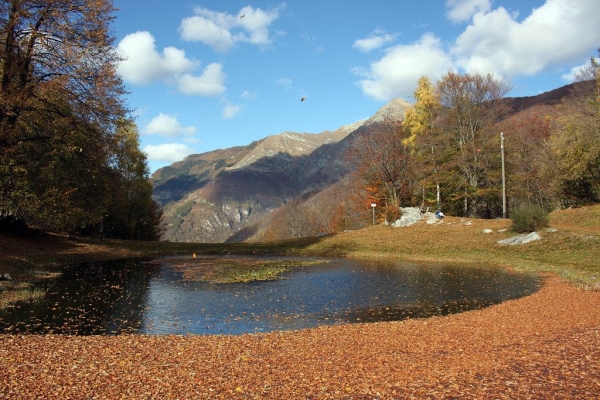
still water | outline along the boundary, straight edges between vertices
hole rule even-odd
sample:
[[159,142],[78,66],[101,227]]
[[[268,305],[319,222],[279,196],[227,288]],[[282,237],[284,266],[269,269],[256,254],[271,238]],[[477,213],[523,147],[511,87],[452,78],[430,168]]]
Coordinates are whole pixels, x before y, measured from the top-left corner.
[[295,268],[283,275],[283,280],[234,284],[183,281],[181,273],[166,265],[136,261],[127,261],[87,264],[69,268],[61,278],[45,284],[46,297],[38,302],[21,304],[0,314],[0,332],[58,333],[79,335],[136,333],[149,334],[237,334],[278,330],[300,329],[330,324],[387,321],[443,315],[481,308],[531,294],[540,288],[540,282],[536,277],[510,273],[499,269],[465,268],[437,266],[419,266],[402,263],[368,264],[350,260],[328,260],[322,264]]

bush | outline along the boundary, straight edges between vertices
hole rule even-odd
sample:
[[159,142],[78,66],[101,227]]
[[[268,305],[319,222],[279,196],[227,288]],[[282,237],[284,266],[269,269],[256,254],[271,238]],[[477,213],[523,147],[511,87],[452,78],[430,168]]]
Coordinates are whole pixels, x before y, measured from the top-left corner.
[[402,215],[402,213],[399,208],[400,207],[390,206],[386,206],[384,209],[385,218],[388,223],[392,223],[399,219]]
[[516,209],[511,213],[511,217],[513,224],[511,228],[512,230],[520,233],[527,232],[533,232],[549,225],[549,220],[548,213],[542,208],[538,206],[523,206]]

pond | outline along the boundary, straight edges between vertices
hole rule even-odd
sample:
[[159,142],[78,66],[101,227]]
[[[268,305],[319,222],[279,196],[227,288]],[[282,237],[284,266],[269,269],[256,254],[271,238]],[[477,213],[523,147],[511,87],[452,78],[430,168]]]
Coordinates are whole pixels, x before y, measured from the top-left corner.
[[165,335],[170,334],[237,334],[308,328],[322,325],[399,320],[444,315],[481,308],[534,293],[540,288],[541,281],[533,276],[511,273],[500,269],[435,266],[421,266],[402,263],[363,263],[358,261],[334,259],[306,267],[296,267],[284,274],[281,280],[223,284],[199,281],[184,281],[181,272],[165,263],[148,263],[134,260],[80,265],[66,270],[64,276],[45,284],[46,296],[37,302],[23,303],[0,313],[0,333],[51,333],[84,335],[136,333]]

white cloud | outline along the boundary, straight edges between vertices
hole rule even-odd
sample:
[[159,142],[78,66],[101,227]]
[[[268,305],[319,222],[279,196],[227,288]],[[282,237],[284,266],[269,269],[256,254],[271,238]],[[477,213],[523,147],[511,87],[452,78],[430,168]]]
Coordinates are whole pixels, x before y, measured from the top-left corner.
[[364,93],[375,100],[386,101],[395,97],[407,98],[413,94],[417,81],[422,75],[426,75],[433,79],[435,79],[452,67],[451,60],[442,48],[440,39],[430,34],[424,34],[418,42],[407,45],[397,45],[386,50],[386,54],[379,60],[372,63],[367,71],[359,69],[360,73],[366,77],[358,82]]
[[258,95],[255,93],[251,93],[247,91],[244,91],[240,96],[240,98],[247,100],[253,100],[257,99]]
[[[558,69],[580,62],[597,48],[600,35],[600,26],[597,22],[597,17],[600,13],[600,2],[585,0],[548,0],[541,6],[535,9],[522,21],[502,7],[491,10],[488,1],[449,0],[446,4],[450,8],[449,17],[457,21],[471,18],[471,22],[448,49],[443,47],[441,41],[430,33],[423,35],[419,42],[394,46],[387,49],[383,57],[371,63],[369,67],[356,67],[358,75],[364,77],[358,84],[365,94],[377,100],[385,101],[397,96],[406,98],[411,95],[420,75],[427,75],[432,81],[448,70],[460,70],[466,72],[490,73],[508,80],[518,76],[534,75],[551,67]],[[563,74],[563,79],[572,79],[574,71]]]
[[198,68],[200,62],[186,58],[184,51],[171,47],[166,47],[160,54],[156,48],[154,37],[148,32],[141,31],[125,36],[117,46],[117,54],[124,59],[117,67],[118,72],[126,82],[139,85],[152,83],[161,80],[168,84],[176,86],[181,93],[189,95],[216,96],[223,94],[226,90],[224,84],[226,77],[220,63],[212,63],[205,67],[201,76],[196,76],[192,73]]
[[149,162],[150,161],[166,162],[173,163],[179,161],[191,154],[196,153],[191,147],[178,143],[167,143],[169,144],[151,145],[146,145],[142,150],[147,154]]
[[237,42],[245,42],[261,46],[268,45],[271,41],[269,35],[269,27],[279,16],[279,12],[286,6],[284,4],[276,8],[267,11],[249,6],[242,8],[236,15],[212,11],[206,8],[199,7],[194,10],[194,16],[183,19],[180,28],[181,38],[188,41],[201,42],[211,47],[216,51],[223,53],[229,51]]
[[232,104],[227,104],[224,108],[222,116],[225,119],[229,119],[233,117],[238,114],[241,110],[241,106]]
[[475,14],[488,12],[491,8],[490,0],[446,0],[446,6],[448,9],[447,16],[450,20],[456,23],[468,22]]
[[489,12],[476,14],[471,23],[457,39],[451,53],[459,67],[467,71],[490,72],[508,78],[520,75],[533,75],[550,66],[576,62],[597,46],[600,35],[600,25],[597,20],[600,13],[600,2],[585,0],[547,0],[545,4],[533,10],[531,14],[520,23],[502,7]]
[[[581,80],[583,75],[588,75],[584,73],[590,68],[591,64],[589,60],[581,65],[576,66],[572,68],[567,72],[561,75],[561,78],[567,82],[570,83]],[[596,62],[600,64],[600,58],[595,58]]]
[[178,79],[178,87],[180,92],[187,95],[217,96],[223,94],[226,90],[224,83],[227,76],[222,72],[222,68],[221,64],[215,63],[210,63],[204,70],[201,76],[194,76],[190,74],[185,74]]
[[293,87],[293,83],[292,79],[285,77],[281,78],[279,78],[276,82],[277,84],[285,89],[290,89]]
[[172,47],[168,47],[163,50],[162,54],[158,52],[155,46],[155,39],[149,32],[140,31],[126,36],[119,42],[116,50],[118,55],[124,59],[117,67],[118,73],[122,76],[124,80],[134,84],[145,84],[164,79],[168,79],[174,75],[186,73],[192,71],[196,66],[196,62],[187,58],[184,51]]
[[193,136],[196,132],[196,128],[192,126],[186,127],[182,127],[176,118],[166,114],[161,113],[152,119],[148,124],[143,131],[144,134],[155,134],[170,137],[174,137],[182,135],[187,136]]
[[364,53],[380,48],[386,44],[394,40],[397,35],[389,34],[384,31],[380,30],[376,30],[370,34],[367,38],[359,39],[354,42],[353,47]]

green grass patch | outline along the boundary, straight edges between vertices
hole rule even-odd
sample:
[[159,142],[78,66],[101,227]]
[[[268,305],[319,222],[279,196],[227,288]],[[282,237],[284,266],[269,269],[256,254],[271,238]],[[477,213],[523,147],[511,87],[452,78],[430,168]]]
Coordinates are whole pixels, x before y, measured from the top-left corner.
[[32,288],[31,284],[18,283],[20,284],[8,288],[0,293],[0,310],[12,307],[18,304],[24,302],[35,301],[44,297],[46,292],[38,288]]
[[187,259],[175,261],[175,268],[183,272],[184,280],[191,281],[205,281],[217,283],[245,283],[255,281],[264,281],[281,279],[281,275],[292,268],[297,267],[314,265],[321,262],[306,260],[276,260],[249,258],[201,258],[191,260]]

